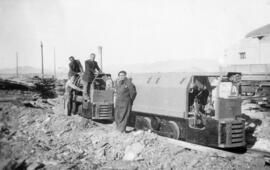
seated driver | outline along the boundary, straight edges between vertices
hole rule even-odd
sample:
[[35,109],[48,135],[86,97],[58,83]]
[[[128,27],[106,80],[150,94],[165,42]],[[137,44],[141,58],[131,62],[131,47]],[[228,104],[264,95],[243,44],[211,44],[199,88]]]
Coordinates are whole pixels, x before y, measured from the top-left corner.
[[198,108],[197,106],[199,112],[201,113],[205,113],[204,108],[207,103],[209,94],[209,91],[207,89],[200,81],[196,80],[195,81],[195,82],[192,88],[192,90],[189,94],[190,101],[188,102],[190,102],[190,106],[194,106],[195,102],[196,103],[198,104]]

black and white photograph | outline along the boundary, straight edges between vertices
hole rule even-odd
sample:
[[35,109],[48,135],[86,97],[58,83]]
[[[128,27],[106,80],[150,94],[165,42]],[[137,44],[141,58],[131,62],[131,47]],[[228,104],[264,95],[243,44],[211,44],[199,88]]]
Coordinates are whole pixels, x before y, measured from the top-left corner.
[[82,0],[0,0],[0,170],[265,170],[270,170],[270,0]]

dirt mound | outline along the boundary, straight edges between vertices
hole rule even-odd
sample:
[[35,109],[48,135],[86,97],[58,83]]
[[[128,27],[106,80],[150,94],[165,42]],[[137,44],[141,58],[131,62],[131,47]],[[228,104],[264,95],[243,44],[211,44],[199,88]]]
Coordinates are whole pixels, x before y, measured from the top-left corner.
[[1,167],[8,167],[12,169],[19,167],[26,169],[36,169],[40,168],[53,169],[180,169],[261,169],[266,168],[262,159],[243,155],[228,157],[222,157],[216,154],[211,153],[206,153],[170,144],[157,135],[150,132],[140,131],[134,131],[131,127],[128,133],[124,134],[116,131],[114,123],[103,123],[87,120],[77,115],[69,116],[64,115],[63,100],[60,96],[59,98],[45,100],[39,99],[29,105],[8,102],[0,103],[0,117],[1,123],[0,144],[0,157]]

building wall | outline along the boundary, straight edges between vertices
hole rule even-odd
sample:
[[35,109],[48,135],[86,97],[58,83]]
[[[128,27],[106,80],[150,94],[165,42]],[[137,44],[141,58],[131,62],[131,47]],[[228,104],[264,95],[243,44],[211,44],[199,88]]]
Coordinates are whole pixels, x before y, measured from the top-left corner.
[[236,65],[257,64],[270,64],[270,36],[265,36],[267,37],[263,37],[260,41],[258,38],[246,38],[242,40],[238,43],[231,47],[226,50],[223,59],[224,63],[223,64],[227,66],[232,65]]
[[270,61],[270,36],[266,37],[261,40],[261,47],[262,59],[262,63],[268,63],[269,65]]

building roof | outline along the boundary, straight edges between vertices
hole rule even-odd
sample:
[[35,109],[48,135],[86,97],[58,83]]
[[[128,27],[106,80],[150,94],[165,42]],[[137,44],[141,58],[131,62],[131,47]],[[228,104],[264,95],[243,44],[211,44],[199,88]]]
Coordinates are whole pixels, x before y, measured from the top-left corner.
[[250,37],[254,38],[261,37],[265,36],[270,35],[270,24],[263,26],[250,32],[245,36],[246,38]]

